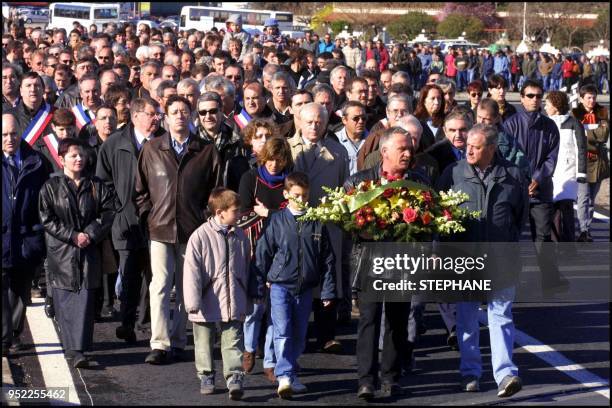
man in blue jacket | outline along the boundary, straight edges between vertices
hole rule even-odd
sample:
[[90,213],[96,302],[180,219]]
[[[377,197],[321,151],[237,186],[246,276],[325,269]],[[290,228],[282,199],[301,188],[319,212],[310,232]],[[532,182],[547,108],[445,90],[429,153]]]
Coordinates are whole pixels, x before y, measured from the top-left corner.
[[325,52],[330,52],[330,53],[336,49],[335,44],[331,39],[331,38],[330,34],[325,34],[324,39],[319,42],[318,49],[318,54],[321,54]]
[[25,141],[21,140],[17,119],[13,113],[2,113],[2,120],[2,252],[2,298],[3,302],[2,315],[2,356],[8,356],[9,348],[14,351],[24,349],[19,337],[23,331],[26,307],[29,302],[30,288],[35,268],[41,261],[45,253],[44,229],[40,223],[38,212],[38,195],[51,170],[51,166],[42,155],[32,149]]
[[553,207],[553,187],[552,176],[554,172],[558,156],[560,137],[558,129],[553,121],[541,113],[541,106],[544,91],[540,82],[528,79],[524,83],[520,93],[521,97],[521,106],[517,107],[517,112],[503,124],[503,128],[506,133],[515,137],[519,147],[525,154],[530,164],[531,182],[528,188],[530,200],[530,210],[529,215],[532,237],[536,244],[536,250],[538,254],[538,262],[542,275],[542,289],[560,288],[567,285],[567,281],[559,275],[558,268],[553,257],[545,255],[542,242],[552,242],[551,238]]

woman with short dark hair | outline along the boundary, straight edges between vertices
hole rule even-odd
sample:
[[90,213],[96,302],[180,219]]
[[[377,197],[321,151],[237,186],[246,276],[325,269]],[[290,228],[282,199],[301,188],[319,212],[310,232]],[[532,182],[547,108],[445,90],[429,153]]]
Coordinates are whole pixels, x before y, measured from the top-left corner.
[[100,179],[88,176],[85,171],[86,159],[84,142],[74,138],[66,138],[59,142],[58,151],[63,167],[63,175],[50,178],[42,187],[39,198],[39,211],[41,222],[45,229],[48,282],[52,289],[55,315],[60,328],[60,335],[66,358],[71,359],[75,368],[85,368],[89,366],[89,360],[82,354],[89,350],[93,341],[93,336],[96,289],[100,288],[102,281],[101,268],[102,262],[99,245],[110,232],[115,214],[115,195]]

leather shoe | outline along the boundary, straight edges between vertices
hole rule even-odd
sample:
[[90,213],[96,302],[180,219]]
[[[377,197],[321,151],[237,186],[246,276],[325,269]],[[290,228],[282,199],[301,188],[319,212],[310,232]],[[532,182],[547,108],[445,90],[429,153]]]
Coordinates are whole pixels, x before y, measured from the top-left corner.
[[368,384],[365,384],[360,386],[357,393],[357,397],[359,398],[368,400],[374,397],[374,390],[373,386]]
[[183,361],[186,359],[184,349],[179,348],[175,347],[172,347],[171,350],[172,358],[173,360],[178,362]]
[[274,383],[276,382],[276,378],[274,372],[274,368],[264,368],[263,371],[265,376],[270,382]]
[[404,394],[404,392],[402,388],[396,383],[390,383],[386,382],[382,384],[381,388],[381,392],[384,397],[391,397],[400,396]]
[[137,338],[134,330],[130,328],[123,326],[118,326],[116,329],[116,337],[120,339],[125,340],[125,342],[131,345],[133,345],[137,343]]
[[45,302],[44,308],[45,314],[48,318],[52,318],[51,319],[55,317],[55,313],[53,299],[54,298],[46,297]]
[[326,342],[322,349],[323,352],[330,353],[338,353],[342,351],[342,345],[339,341],[335,340],[331,340],[327,342]]
[[168,360],[167,352],[163,350],[153,349],[147,356],[145,360],[145,363],[156,365],[167,364]]
[[242,361],[243,370],[247,373],[251,373],[254,367],[255,361],[255,354],[256,353],[244,351],[246,352],[243,352],[243,363]]

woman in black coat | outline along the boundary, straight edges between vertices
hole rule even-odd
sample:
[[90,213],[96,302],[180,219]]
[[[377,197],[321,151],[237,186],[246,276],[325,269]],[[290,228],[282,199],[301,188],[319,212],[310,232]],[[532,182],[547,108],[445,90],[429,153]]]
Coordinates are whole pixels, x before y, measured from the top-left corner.
[[90,349],[93,337],[95,298],[96,289],[101,286],[101,259],[98,245],[110,232],[115,213],[115,195],[101,180],[85,175],[86,159],[85,146],[82,141],[72,138],[67,138],[60,141],[58,151],[63,167],[63,175],[49,179],[43,186],[39,198],[39,211],[41,222],[45,229],[48,274],[53,295],[56,318],[60,327],[61,339],[67,359],[73,359],[74,368],[88,367],[89,361],[82,353]]

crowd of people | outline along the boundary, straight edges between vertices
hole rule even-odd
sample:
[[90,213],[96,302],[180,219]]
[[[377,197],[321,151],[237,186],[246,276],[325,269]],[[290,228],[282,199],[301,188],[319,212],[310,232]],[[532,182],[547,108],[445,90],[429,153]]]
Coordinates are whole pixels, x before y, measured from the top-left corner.
[[[90,367],[95,322],[118,315],[117,338],[136,345],[139,331],[150,325],[150,348],[145,363],[164,364],[187,359],[187,321],[192,322],[196,369],[202,395],[213,394],[216,386],[213,351],[219,333],[224,378],[231,399],[241,399],[258,357],[263,358],[264,373],[283,399],[308,390],[300,381],[298,360],[313,336],[316,351],[339,353],[344,345],[336,339],[336,326],[350,323],[352,310],[358,309],[357,357],[358,397],[370,400],[379,384],[384,395],[401,395],[400,376],[408,375],[424,332],[423,303],[361,303],[353,275],[361,246],[337,226],[299,220],[306,204],[315,206],[325,194],[323,187],[351,189],[364,180],[407,178],[440,190],[459,189],[469,192],[468,209],[487,210],[458,240],[516,242],[528,218],[534,242],[589,240],[594,201],[603,179],[608,178],[608,110],[595,101],[607,77],[607,62],[579,60],[580,74],[572,67],[565,86],[580,80],[580,104],[571,110],[567,94],[558,90],[567,71],[556,57],[454,50],[445,55],[427,46],[388,50],[382,42],[333,39],[328,33],[321,39],[311,32],[298,41],[281,37],[275,19],[265,21],[265,34],[255,37],[242,30],[241,16],[230,16],[225,30],[175,32],[142,26],[107,24],[101,32],[75,24],[73,31],[30,29],[13,25],[2,37],[3,314],[2,319],[2,355],[20,350],[26,308],[32,295],[45,297],[45,313],[57,321],[66,358],[77,368]],[[487,299],[493,370],[500,398],[520,391],[521,381],[512,358],[514,328],[511,309],[516,289],[511,286]],[[482,373],[477,312],[479,301],[439,305],[451,347],[459,348],[462,391],[478,392]],[[544,291],[568,288],[554,261],[539,255]],[[520,104],[515,107],[505,100],[507,91],[520,88]],[[469,99],[464,105],[455,100],[455,92],[467,90]],[[577,202],[580,233],[574,231],[573,204]],[[312,333],[307,330],[310,313],[315,313]]]

